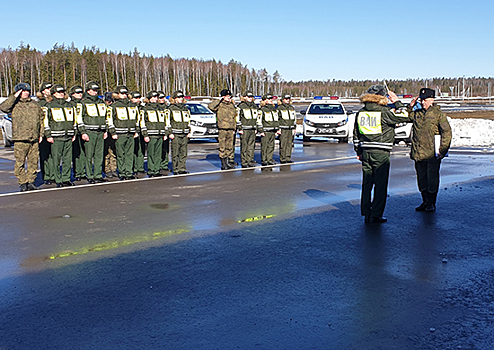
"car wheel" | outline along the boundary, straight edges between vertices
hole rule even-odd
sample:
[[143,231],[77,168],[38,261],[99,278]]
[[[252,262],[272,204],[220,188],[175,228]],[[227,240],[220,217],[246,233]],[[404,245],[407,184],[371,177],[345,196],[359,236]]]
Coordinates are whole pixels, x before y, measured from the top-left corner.
[[7,139],[5,130],[4,129],[3,127],[2,130],[2,135],[4,142],[4,147],[11,147],[12,145],[12,141]]
[[338,143],[348,143],[348,137],[343,137],[345,138],[340,138],[338,139]]

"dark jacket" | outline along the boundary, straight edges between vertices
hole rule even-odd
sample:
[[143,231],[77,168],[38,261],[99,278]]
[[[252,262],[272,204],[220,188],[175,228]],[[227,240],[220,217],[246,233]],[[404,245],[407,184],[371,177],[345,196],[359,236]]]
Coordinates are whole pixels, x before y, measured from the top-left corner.
[[27,141],[31,142],[38,141],[39,137],[43,135],[43,127],[44,113],[38,104],[30,98],[25,99],[17,98],[13,95],[10,95],[0,106],[1,110],[6,113],[11,113],[12,121],[12,141]]
[[446,155],[449,149],[452,137],[452,133],[451,128],[446,116],[437,105],[433,105],[426,110],[422,108],[412,112],[412,108],[408,107],[409,115],[410,120],[413,122],[412,133],[412,143],[410,155],[411,159],[418,161],[424,161],[434,159],[436,159],[435,152],[435,135],[440,135],[441,137],[439,152],[444,156]]
[[[394,143],[395,134],[394,130],[397,123],[405,122],[409,121],[408,116],[395,114],[391,108],[387,106],[388,102],[387,97],[373,94],[367,94],[361,97],[364,106],[356,115],[353,135],[353,139],[355,151],[359,154],[363,149],[370,151],[390,152]],[[405,106],[399,100],[395,104],[396,110]]]

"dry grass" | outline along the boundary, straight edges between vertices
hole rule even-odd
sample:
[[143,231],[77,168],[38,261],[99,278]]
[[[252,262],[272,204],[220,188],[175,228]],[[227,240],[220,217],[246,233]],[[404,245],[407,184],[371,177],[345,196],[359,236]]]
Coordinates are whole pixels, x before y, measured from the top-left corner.
[[467,118],[485,119],[494,120],[494,111],[474,111],[470,112],[447,112],[447,114],[450,118],[459,119],[469,119]]

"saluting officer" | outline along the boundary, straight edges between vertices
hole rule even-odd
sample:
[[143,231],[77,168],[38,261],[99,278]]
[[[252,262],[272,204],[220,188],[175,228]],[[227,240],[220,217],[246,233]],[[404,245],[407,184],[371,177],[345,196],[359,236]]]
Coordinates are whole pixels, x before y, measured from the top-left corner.
[[107,106],[104,100],[100,99],[98,95],[100,88],[97,83],[90,81],[85,86],[85,93],[76,112],[76,120],[78,129],[84,144],[86,159],[86,171],[88,183],[93,184],[96,182],[106,182],[102,175],[102,171],[104,152],[104,141],[108,135],[107,131],[106,114]]
[[[50,185],[55,182],[54,171],[50,168],[50,163],[51,143],[48,142],[44,136],[39,146],[40,170],[41,168],[42,177],[46,185]],[[53,85],[52,83],[44,82],[41,85],[39,90],[36,95],[38,99],[38,103],[41,108],[46,115],[46,106],[48,102],[52,101],[52,98],[50,90]]]
[[166,133],[166,117],[165,113],[160,113],[158,102],[158,92],[153,90],[147,93],[144,107],[141,108],[140,127],[142,136],[147,145],[147,153],[148,157],[147,162],[148,171],[147,173],[149,177],[157,177],[162,176],[160,169],[162,158],[162,154],[163,140],[167,138]]
[[[82,179],[87,177],[85,167],[86,159],[85,155],[84,144],[81,138],[80,132],[76,130],[76,138],[72,144],[72,148],[73,154],[72,158],[73,164],[73,170],[75,181],[79,181]],[[69,89],[70,104],[74,109],[77,116],[78,111],[78,107],[80,109],[84,91],[81,85],[75,85]]]
[[138,115],[137,107],[129,105],[128,90],[126,86],[121,85],[116,88],[115,93],[113,97],[115,101],[107,110],[107,120],[111,136],[115,141],[117,164],[120,180],[134,179],[133,170],[134,144],[134,139],[138,137],[137,129]]
[[173,170],[174,174],[187,174],[186,167],[186,163],[188,148],[188,139],[190,136],[190,129],[189,125],[190,121],[190,112],[184,103],[185,97],[182,91],[178,90],[172,94],[170,101],[171,103],[168,109],[169,111],[167,121],[168,136],[171,140],[172,162]]
[[[410,156],[415,162],[415,166],[417,177],[418,187],[422,197],[422,203],[414,210],[419,211],[434,212],[436,209],[436,203],[440,180],[439,173],[441,161],[447,154],[451,143],[452,133],[450,125],[445,114],[442,112],[440,107],[434,104],[435,90],[427,88],[422,88],[418,97],[414,98],[408,107],[409,116],[413,123],[412,132],[412,143]],[[413,109],[417,102],[420,98],[420,107],[414,110]]]
[[51,89],[53,100],[46,105],[46,111],[44,125],[44,133],[47,140],[52,144],[50,160],[51,166],[54,170],[55,180],[58,187],[71,186],[75,185],[70,181],[72,154],[72,143],[75,139],[75,111],[69,102],[66,101],[67,97],[65,92],[65,88],[62,85],[56,84]]
[[279,116],[279,125],[281,133],[279,137],[279,147],[280,163],[294,163],[291,159],[292,150],[294,137],[296,129],[296,115],[295,108],[291,104],[291,94],[284,94],[281,100],[281,104],[277,108]]
[[254,160],[255,143],[256,137],[256,126],[259,110],[257,106],[254,102],[255,97],[251,91],[246,91],[242,97],[241,102],[237,107],[237,128],[241,141],[241,162],[242,168],[257,166]]
[[[408,121],[408,116],[394,114],[388,105],[390,99],[397,109],[404,107],[394,92],[390,91],[386,92],[386,88],[381,85],[372,85],[360,99],[364,103],[364,107],[356,114],[353,139],[357,157],[362,163],[362,169],[363,175],[361,195],[361,215],[365,217],[365,223],[383,223],[387,221],[383,216],[386,203],[390,163],[390,152],[393,146],[395,135],[394,129],[396,124]],[[374,197],[371,201],[371,194],[374,187]]]
[[272,94],[266,94],[262,96],[261,106],[257,121],[257,127],[261,137],[261,158],[263,166],[276,164],[273,158],[275,145],[275,137],[280,134],[279,128],[278,113],[275,107]]

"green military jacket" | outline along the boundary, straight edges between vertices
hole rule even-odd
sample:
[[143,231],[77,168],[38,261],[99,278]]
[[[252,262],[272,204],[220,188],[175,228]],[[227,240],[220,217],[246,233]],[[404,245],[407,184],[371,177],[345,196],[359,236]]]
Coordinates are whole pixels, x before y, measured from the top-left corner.
[[125,98],[126,99],[116,99],[114,103],[107,108],[107,118],[108,128],[111,134],[132,134],[136,133],[138,129],[139,117],[139,112],[138,107],[130,103],[129,99]]
[[88,131],[101,132],[107,132],[107,124],[106,120],[107,106],[104,101],[97,96],[92,96],[86,93],[85,93],[82,99],[78,101],[76,108],[76,123],[79,131],[82,135]]
[[279,127],[279,116],[277,111],[274,105],[270,105],[266,104],[265,106],[261,107],[258,114],[257,123],[257,130],[261,133],[267,131],[277,131]]
[[12,121],[12,141],[27,141],[31,142],[38,141],[39,137],[43,135],[43,127],[44,113],[38,104],[30,98],[24,99],[15,97],[14,95],[10,95],[0,106],[1,110],[6,113],[11,113]]
[[49,138],[52,137],[71,137],[75,135],[76,128],[75,121],[75,111],[71,104],[64,99],[53,98],[53,100],[47,103],[45,107],[44,132],[45,137]]
[[280,129],[294,129],[296,126],[296,114],[295,109],[292,105],[288,104],[281,103],[277,108],[277,109],[279,116],[279,125]]
[[158,103],[149,102],[145,106],[141,108],[140,115],[140,126],[141,134],[145,137],[155,137],[155,138],[166,135],[166,110],[159,110],[160,107]]
[[190,121],[190,112],[188,108],[182,103],[172,103],[168,108],[169,111],[167,119],[167,134],[186,134],[190,133],[190,129],[189,125]]
[[[395,114],[391,108],[387,106],[388,100],[385,96],[370,94],[365,94],[361,99],[365,106],[356,114],[353,136],[354,147],[356,152],[360,153],[362,149],[374,151],[379,151],[390,152],[394,143],[395,131],[394,131],[396,124],[409,121],[407,114]],[[405,107],[399,100],[395,104],[396,110]]]
[[440,135],[439,153],[444,156],[446,155],[450,147],[452,136],[451,128],[446,115],[442,112],[440,107],[436,105],[433,105],[426,110],[424,109],[420,109],[413,111],[412,107],[408,107],[409,117],[413,124],[412,131],[412,143],[410,155],[411,159],[418,161],[424,161],[436,159],[435,148],[435,135]]
[[251,102],[243,101],[237,107],[237,114],[236,121],[238,130],[255,130],[259,111],[259,109],[255,103]]
[[236,130],[236,121],[237,111],[233,102],[227,102],[222,99],[218,99],[211,102],[208,106],[212,111],[216,113],[216,116],[218,129],[225,129]]

